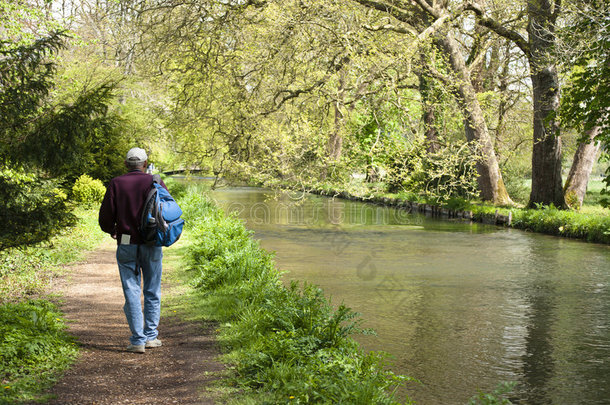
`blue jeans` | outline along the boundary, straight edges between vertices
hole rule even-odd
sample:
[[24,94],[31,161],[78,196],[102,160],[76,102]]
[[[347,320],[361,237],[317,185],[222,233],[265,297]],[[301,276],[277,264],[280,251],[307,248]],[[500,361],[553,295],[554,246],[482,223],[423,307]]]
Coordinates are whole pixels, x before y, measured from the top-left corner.
[[[160,307],[162,264],[162,248],[155,246],[124,244],[126,245],[118,245],[116,254],[125,300],[124,310],[131,333],[130,343],[134,345],[143,345],[148,341],[156,338],[158,334],[157,328],[160,317]],[[141,275],[143,279],[144,309],[142,312],[141,299]]]

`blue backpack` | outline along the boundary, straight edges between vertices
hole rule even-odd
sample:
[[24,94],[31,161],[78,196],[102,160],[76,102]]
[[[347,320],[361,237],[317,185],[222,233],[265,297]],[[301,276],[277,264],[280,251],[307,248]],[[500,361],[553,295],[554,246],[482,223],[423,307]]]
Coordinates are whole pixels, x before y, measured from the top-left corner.
[[152,186],[146,198],[141,219],[140,228],[140,233],[144,241],[147,245],[162,246],[169,246],[178,240],[182,232],[184,224],[184,220],[180,218],[182,211],[174,199],[166,189],[160,184],[161,180],[159,174],[154,174]]

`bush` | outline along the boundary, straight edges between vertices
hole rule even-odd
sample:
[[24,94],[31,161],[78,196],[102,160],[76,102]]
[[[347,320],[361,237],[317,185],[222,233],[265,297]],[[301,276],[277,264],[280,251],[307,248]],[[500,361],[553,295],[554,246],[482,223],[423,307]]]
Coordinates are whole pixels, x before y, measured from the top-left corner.
[[185,182],[177,180],[175,178],[163,176],[162,178],[170,193],[174,199],[180,199],[186,194],[187,190],[187,186]]
[[432,202],[441,203],[453,198],[472,199],[478,195],[476,180],[477,176],[476,169],[477,156],[468,144],[458,145],[444,145],[439,151],[432,153],[426,152],[426,146],[424,142],[415,142],[408,148],[396,152],[391,156],[386,180],[388,184],[388,191],[393,193],[404,191],[416,193]]
[[76,181],[72,189],[72,195],[75,202],[85,206],[93,206],[101,203],[106,192],[106,188],[100,180],[94,179],[83,173]]
[[40,175],[24,169],[4,167],[0,171],[0,200],[2,204],[0,211],[0,222],[2,226],[0,230],[0,250],[12,247],[31,245],[45,241],[66,227],[75,224],[76,217],[70,212],[70,208],[67,204],[66,195],[60,187],[59,180],[46,179]]

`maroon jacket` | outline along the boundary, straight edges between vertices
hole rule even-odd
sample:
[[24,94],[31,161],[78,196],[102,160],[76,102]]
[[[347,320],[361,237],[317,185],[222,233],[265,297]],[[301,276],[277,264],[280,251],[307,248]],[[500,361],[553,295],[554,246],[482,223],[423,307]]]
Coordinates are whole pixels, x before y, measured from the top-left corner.
[[[99,213],[99,225],[103,231],[110,234],[120,242],[122,235],[130,235],[130,244],[143,244],[138,230],[141,219],[142,211],[144,203],[152,185],[152,175],[144,173],[138,170],[135,170],[112,179],[107,188]],[[167,189],[164,183],[160,182],[162,186]]]

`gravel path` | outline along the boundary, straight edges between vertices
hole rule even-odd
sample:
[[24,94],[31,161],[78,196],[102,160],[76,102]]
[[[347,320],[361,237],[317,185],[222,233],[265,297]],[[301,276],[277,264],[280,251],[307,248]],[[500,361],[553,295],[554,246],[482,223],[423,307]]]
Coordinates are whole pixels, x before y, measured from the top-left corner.
[[[85,262],[72,266],[71,274],[61,287],[62,307],[69,322],[69,331],[77,337],[83,351],[78,361],[49,392],[57,397],[49,404],[97,404],[214,404],[213,396],[206,390],[224,367],[215,359],[220,354],[213,335],[214,326],[182,322],[176,317],[162,316],[159,328],[159,337],[163,343],[162,347],[146,350],[145,355],[124,352],[130,334],[122,308],[124,302],[115,257],[115,245],[107,243],[87,257]],[[167,294],[168,286],[164,284],[162,293]]]

